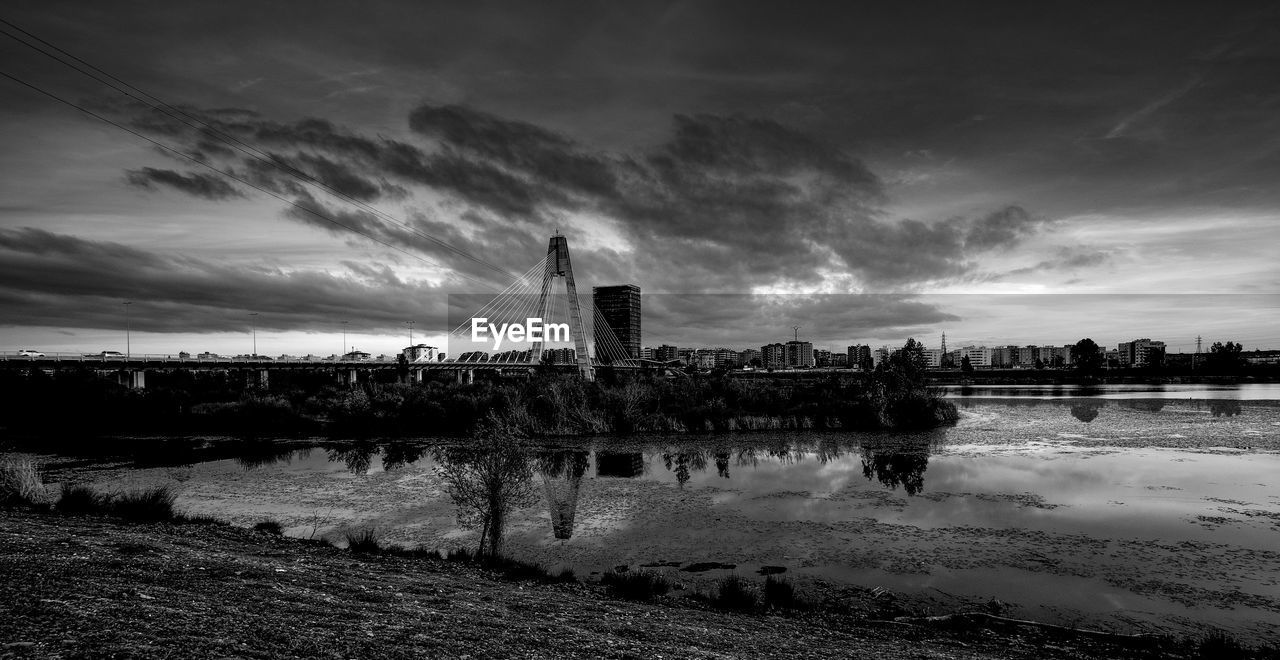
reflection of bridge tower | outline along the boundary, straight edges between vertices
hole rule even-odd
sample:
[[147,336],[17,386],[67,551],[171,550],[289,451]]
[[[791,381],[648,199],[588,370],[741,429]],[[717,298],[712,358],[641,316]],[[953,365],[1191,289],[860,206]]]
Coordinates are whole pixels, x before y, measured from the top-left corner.
[[539,471],[542,477],[554,536],[558,539],[568,539],[572,537],[581,481],[588,465],[588,453],[584,451],[553,451],[542,453],[539,457]]
[[[581,376],[587,380],[593,380],[593,371],[584,332],[567,242],[564,236],[557,234],[550,238],[537,311],[538,315],[545,320],[550,315],[549,304],[553,279],[557,277],[564,278],[570,317],[569,321],[570,331],[575,346],[576,360]],[[536,364],[541,360],[543,343],[539,341],[534,343],[531,353],[531,361]]]

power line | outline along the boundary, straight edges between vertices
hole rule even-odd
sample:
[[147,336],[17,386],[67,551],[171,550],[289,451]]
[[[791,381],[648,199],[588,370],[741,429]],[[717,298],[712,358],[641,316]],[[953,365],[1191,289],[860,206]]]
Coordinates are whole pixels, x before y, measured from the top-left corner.
[[455,275],[494,290],[489,283],[473,278],[439,263],[430,260],[387,242],[369,235],[349,225],[345,224],[303,204],[255,184],[235,174],[201,161],[181,151],[138,132],[117,122],[4,71],[0,71],[0,75],[30,89],[131,134],[150,143],[155,146],[284,202],[304,212],[364,237],[369,240],[423,262],[429,265],[451,271]]
[[279,161],[268,154],[219,129],[205,121],[113,75],[108,72],[0,17],[1,23],[29,38],[127,88],[126,90],[44,50],[39,47],[4,30],[0,33],[120,93],[170,117],[194,129],[202,128],[213,137],[257,161],[270,166],[290,176],[315,186],[336,197],[361,208],[384,220],[397,225],[420,237],[463,257],[485,266],[509,278],[514,276],[503,268],[469,252],[423,232],[375,207],[335,189],[312,175]]

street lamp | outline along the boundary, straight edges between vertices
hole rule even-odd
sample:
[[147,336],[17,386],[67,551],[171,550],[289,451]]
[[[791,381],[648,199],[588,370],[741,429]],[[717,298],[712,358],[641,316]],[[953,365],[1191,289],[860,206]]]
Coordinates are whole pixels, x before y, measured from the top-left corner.
[[256,317],[259,314],[255,312],[248,314],[253,317],[252,322],[253,352],[250,358],[257,358],[256,343]]
[[131,340],[130,336],[131,328],[131,320],[129,312],[130,306],[134,303],[131,301],[126,301],[122,303],[125,307],[126,319],[126,362],[131,358]]

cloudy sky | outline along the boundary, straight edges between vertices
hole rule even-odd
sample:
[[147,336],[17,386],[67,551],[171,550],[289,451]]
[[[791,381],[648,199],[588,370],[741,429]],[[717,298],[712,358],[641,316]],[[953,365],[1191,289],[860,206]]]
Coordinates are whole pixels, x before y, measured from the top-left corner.
[[[1068,343],[1089,335],[1106,345],[1146,335],[1192,351],[1195,336],[1280,349],[1280,265],[1280,8],[1259,4],[902,3],[654,2],[601,3],[18,2],[0,12],[0,72],[0,108],[0,350],[122,350],[127,322],[134,352],[248,352],[255,324],[259,353],[334,353],[347,342],[376,353],[399,350],[412,319],[418,336],[443,345],[448,295],[499,291],[540,260],[550,233],[569,236],[579,288],[630,281],[645,291],[645,344],[747,346],[789,338],[793,324],[819,345],[900,343],[911,335],[934,347],[945,330],[950,343]],[[17,41],[75,55],[77,67],[136,86],[127,96]],[[44,90],[99,115],[93,118],[36,90]]]

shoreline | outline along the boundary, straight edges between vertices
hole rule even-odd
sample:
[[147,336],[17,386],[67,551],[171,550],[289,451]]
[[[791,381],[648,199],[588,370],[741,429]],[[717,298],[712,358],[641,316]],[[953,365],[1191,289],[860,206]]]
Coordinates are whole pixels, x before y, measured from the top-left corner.
[[501,577],[485,568],[400,552],[357,554],[322,542],[274,536],[223,523],[140,523],[99,516],[74,516],[7,509],[0,512],[0,564],[11,577],[0,585],[11,613],[0,621],[0,636],[7,640],[3,651],[15,657],[112,654],[147,657],[423,657],[652,657],[660,654],[681,657],[903,657],[904,653],[926,658],[1115,657],[1194,657],[1195,643],[1160,638],[1125,639],[977,617],[876,621],[833,611],[789,615],[736,613],[714,610],[678,590],[651,603],[617,599],[592,582],[550,584]]

